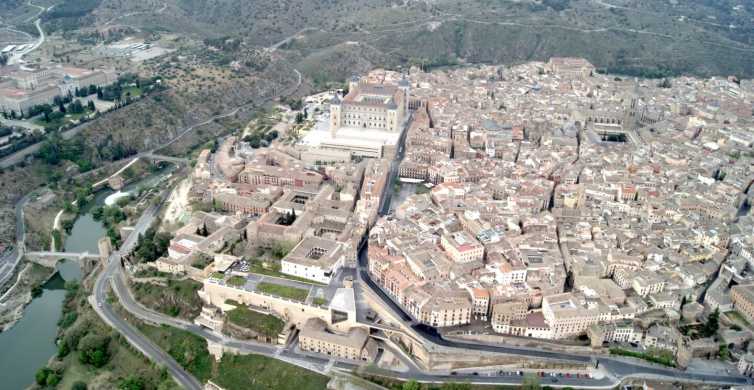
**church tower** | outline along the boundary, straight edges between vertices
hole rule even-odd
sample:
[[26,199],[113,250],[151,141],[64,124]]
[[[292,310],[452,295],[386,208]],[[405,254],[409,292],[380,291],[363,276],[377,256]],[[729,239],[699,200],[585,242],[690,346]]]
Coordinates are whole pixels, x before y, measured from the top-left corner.
[[334,137],[337,131],[341,126],[341,100],[337,94],[335,96],[330,102],[330,131],[332,136]]

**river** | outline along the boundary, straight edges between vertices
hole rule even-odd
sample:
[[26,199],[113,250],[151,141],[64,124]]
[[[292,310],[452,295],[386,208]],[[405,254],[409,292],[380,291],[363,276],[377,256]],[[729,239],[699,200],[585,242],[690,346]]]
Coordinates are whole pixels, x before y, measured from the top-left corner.
[[2,388],[11,390],[18,389],[23,389],[33,383],[35,372],[46,364],[50,357],[56,353],[55,339],[57,332],[57,323],[61,316],[61,309],[65,294],[64,283],[68,280],[77,280],[81,277],[79,267],[75,261],[65,261],[58,264],[58,272],[43,287],[43,294],[33,299],[25,309],[23,317],[9,330],[0,334],[0,378],[2,378]]
[[[72,281],[81,279],[81,271],[76,261],[62,261],[57,264],[57,272],[43,287],[43,293],[37,297],[25,308],[23,317],[9,330],[0,334],[0,388],[9,390],[24,389],[33,383],[36,371],[47,364],[48,360],[58,351],[54,341],[57,335],[57,324],[62,314],[62,305],[65,295],[64,285],[66,281]],[[98,253],[97,241],[107,233],[102,223],[93,219],[89,208],[75,220],[71,233],[65,239],[65,251]],[[174,166],[169,167],[125,187],[123,191],[135,191],[140,187],[154,186],[174,171]],[[103,190],[96,195],[94,204],[99,205],[103,204],[106,197],[113,192],[109,190]]]

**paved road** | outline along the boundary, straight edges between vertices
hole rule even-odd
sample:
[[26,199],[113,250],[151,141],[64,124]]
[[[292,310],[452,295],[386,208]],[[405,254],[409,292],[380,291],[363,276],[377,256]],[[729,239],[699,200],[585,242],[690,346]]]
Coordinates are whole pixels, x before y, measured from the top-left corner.
[[124,242],[119,251],[115,251],[110,257],[104,271],[96,278],[93,294],[89,299],[98,315],[107,323],[123,335],[132,345],[157,364],[165,367],[178,384],[185,389],[196,390],[202,389],[201,383],[189,373],[182,368],[172,357],[162,350],[117,314],[107,301],[107,287],[118,274],[120,268],[121,254],[130,252],[134,247],[138,238],[153,222],[159,211],[160,205],[155,205],[146,210],[135,225],[134,230]]
[[44,130],[44,127],[39,125],[35,123],[31,120],[22,120],[2,119],[3,125],[15,127],[24,128],[28,130]]
[[[702,374],[695,374],[621,358],[584,355],[580,354],[560,352],[514,346],[478,344],[452,341],[444,339],[434,328],[418,323],[405,311],[398,305],[372,280],[367,271],[367,258],[368,248],[365,244],[359,252],[357,276],[359,284],[364,288],[368,288],[382,300],[385,307],[391,310],[408,326],[414,330],[416,334],[429,344],[444,347],[500,353],[590,364],[599,362],[613,375],[617,378],[623,378],[634,375],[655,375],[661,377],[676,379],[684,378],[708,382],[738,384],[745,384],[750,383],[749,379],[741,376]],[[397,174],[399,164],[403,157],[403,148],[401,147],[395,159],[391,164],[391,170],[388,183],[392,183]],[[392,186],[387,186],[386,191],[385,201],[380,210],[381,215],[388,213],[390,209]]]
[[[356,364],[342,361],[332,362],[323,357],[303,354],[291,345],[284,347],[234,339],[214,332],[187,321],[164,315],[146,308],[134,299],[125,281],[118,254],[114,254],[105,271],[96,281],[94,299],[97,303],[97,311],[109,323],[128,337],[130,341],[151,358],[160,363],[166,365],[177,380],[186,380],[182,370],[171,365],[173,361],[164,354],[150,349],[151,343],[113,313],[106,301],[106,283],[110,283],[123,308],[136,317],[149,323],[171,326],[191,332],[204,338],[211,342],[237,349],[243,353],[253,353],[279,359],[313,371],[324,373],[330,367],[348,371],[358,368]],[[476,376],[470,375],[453,375],[421,372],[412,362],[405,362],[409,368],[408,372],[403,373],[388,371],[390,376],[402,379],[415,379],[431,382],[454,381],[461,380],[479,383],[512,384],[520,384],[523,378],[513,375]],[[583,387],[606,388],[616,384],[614,379],[606,378],[598,380],[579,378],[558,378],[558,384]],[[132,248],[138,232],[146,229],[154,218],[149,215],[156,215],[156,211],[149,210],[140,220],[135,228],[136,232],[127,239],[123,246],[122,253]],[[505,352],[533,356],[551,357],[551,352],[510,348]],[[592,361],[589,357],[578,356],[579,361]],[[501,348],[492,347],[492,351],[501,353]],[[479,349],[477,345],[470,345],[470,349]]]
[[307,31],[313,31],[318,30],[320,29],[309,27],[302,29],[295,33],[269,46],[268,45],[268,50],[273,51],[273,52],[282,46],[288,43],[303,33]]
[[387,183],[383,192],[383,196],[381,200],[382,204],[379,210],[379,215],[386,215],[389,211],[392,198],[393,188],[393,184],[397,177],[400,164],[404,158],[405,150],[404,144],[408,132],[408,128],[413,120],[413,113],[411,113],[404,126],[404,129],[398,141],[398,152],[395,158],[391,163]]
[[[616,378],[621,379],[628,377],[643,377],[649,375],[659,378],[674,380],[691,380],[710,383],[739,384],[751,384],[750,379],[739,375],[720,375],[695,373],[678,370],[627,359],[597,355],[591,356],[573,353],[559,352],[514,346],[496,345],[490,345],[452,341],[444,339],[434,328],[415,323],[411,317],[379,288],[371,279],[366,271],[366,245],[359,255],[359,283],[363,286],[372,290],[383,302],[385,307],[390,309],[410,327],[429,345],[441,347],[455,348],[533,357],[580,363],[587,363],[597,362],[608,370],[610,374]],[[559,384],[568,383],[581,386],[603,384],[599,381],[590,380],[583,380],[579,383],[562,380]]]
[[[123,278],[123,272],[118,272],[112,279],[112,286],[122,306],[133,315],[141,320],[156,324],[171,326],[191,332],[211,342],[237,349],[241,352],[261,355],[278,359],[320,373],[326,373],[329,366],[340,370],[351,371],[359,367],[357,363],[345,361],[332,361],[325,357],[303,353],[295,347],[295,342],[284,347],[234,339],[217,333],[183,320],[157,313],[144,307],[133,298]],[[517,375],[500,375],[488,376],[456,375],[429,373],[422,372],[414,363],[403,358],[398,351],[393,351],[409,368],[408,372],[383,371],[385,375],[405,380],[415,379],[428,382],[465,381],[476,383],[517,385],[521,383],[523,378]],[[559,378],[557,383],[565,385],[601,388],[609,388],[615,386],[615,381],[607,378],[598,380],[579,378]]]
[[[45,42],[46,36],[44,31],[41,26],[41,19],[37,19],[35,22],[35,26],[39,34],[39,38],[28,48],[24,50],[19,52],[15,52],[11,57],[8,62],[11,65],[15,64],[21,61],[22,57],[27,54],[35,50],[41,46]],[[29,6],[30,5],[40,8],[40,15],[55,6],[53,5],[46,9],[34,5],[29,2]]]
[[[198,127],[204,126],[217,120],[233,116],[246,109],[260,106],[274,100],[274,96],[270,97],[262,97],[259,101],[247,103],[236,107],[226,112],[211,117],[204,121],[189,126],[179,131],[175,137],[166,142],[140,154],[141,155],[157,155],[156,152],[169,146]],[[39,142],[0,159],[0,168],[6,168],[18,164],[38,151],[43,143]],[[93,122],[87,122],[60,133],[63,139],[70,139]],[[290,90],[280,94],[279,97],[286,97],[292,95],[299,89],[303,82],[303,76],[297,69],[293,69],[298,79],[295,85]],[[295,34],[269,47],[273,51],[295,36]],[[40,25],[36,24],[42,36],[41,40],[35,48],[43,43],[43,32]],[[297,33],[296,35],[311,29],[305,28]]]
[[[358,365],[347,362],[333,362],[323,357],[302,354],[291,346],[281,347],[233,339],[185,321],[157,313],[145,308],[135,301],[123,279],[123,274],[120,262],[121,254],[131,252],[139,235],[151,225],[158,213],[160,205],[149,208],[134,226],[134,231],[123,244],[120,251],[114,252],[104,270],[97,279],[90,301],[100,317],[123,335],[133,345],[153,361],[165,367],[180,385],[187,389],[201,389],[201,384],[171,357],[118,315],[107,302],[107,286],[111,285],[122,306],[135,317],[151,323],[171,326],[192,332],[214,343],[237,349],[243,353],[252,353],[276,358],[323,374],[329,367],[344,370],[353,370]],[[430,328],[415,324],[410,317],[374,284],[364,270],[366,259],[366,248],[359,255],[359,285],[370,289],[380,297],[385,305],[412,326],[416,333],[425,340],[428,345],[474,350],[588,363],[593,361],[591,356],[563,353],[518,347],[485,345],[447,341]],[[605,378],[598,380],[575,378],[558,378],[557,385],[600,388],[615,386],[617,379],[632,376],[644,377],[649,376],[674,380],[692,380],[716,383],[745,384],[749,380],[742,377],[688,373],[614,358],[600,357],[599,361],[616,378]],[[521,377],[504,375],[500,376],[450,375],[422,372],[413,364],[409,362],[410,371],[403,373],[390,371],[386,372],[391,377],[403,379],[416,379],[429,382],[458,381],[468,381],[473,383],[502,384],[521,384]],[[24,242],[23,199],[17,205],[17,237],[19,242]],[[403,153],[399,153],[398,157],[391,167],[390,177],[395,177],[397,165]],[[544,383],[555,385],[550,378],[545,378]],[[382,210],[389,210],[389,201]]]
[[[284,347],[234,339],[214,332],[189,322],[152,311],[144,307],[133,298],[124,279],[119,253],[114,253],[104,271],[97,279],[92,300],[99,315],[108,323],[126,336],[129,341],[153,360],[167,367],[171,374],[182,386],[192,389],[199,385],[195,378],[188,374],[168,355],[162,351],[117,315],[106,301],[106,286],[110,284],[124,309],[136,317],[150,323],[172,326],[198,335],[211,342],[237,349],[243,353],[251,353],[276,358],[323,374],[330,367],[345,370],[352,370],[358,366],[348,362],[332,362],[325,358],[301,353],[291,346]],[[373,290],[384,302],[385,306],[393,310],[413,327],[415,331],[429,346],[456,348],[560,360],[590,364],[595,361],[591,356],[569,353],[564,353],[511,346],[483,345],[445,340],[430,328],[411,323],[411,318],[373,283],[364,270],[366,262],[366,249],[362,249],[359,259],[359,284]],[[557,384],[581,387],[606,388],[616,385],[618,380],[630,376],[668,378],[672,380],[694,380],[712,383],[746,384],[748,380],[742,377],[696,374],[617,359],[600,357],[599,361],[613,376],[600,379],[568,378],[558,378]],[[477,383],[520,384],[522,378],[518,376],[500,375],[491,376],[438,374],[419,371],[415,365],[409,364],[410,370],[404,373],[386,372],[392,377],[404,379],[415,379],[431,382],[454,381],[462,380]],[[120,253],[126,253],[132,249],[139,234],[150,226],[158,212],[159,206],[148,209],[136,225],[135,230],[124,243]],[[548,376],[544,383],[555,385]]]
[[187,372],[170,356],[163,351],[117,314],[107,302],[107,287],[111,286],[123,308],[136,317],[149,323],[171,326],[191,332],[205,338],[209,341],[237,349],[244,353],[252,353],[272,357],[318,372],[323,372],[329,360],[323,358],[300,356],[294,352],[282,347],[248,341],[236,340],[214,332],[189,322],[157,313],[145,308],[134,299],[124,280],[121,263],[121,255],[130,252],[135,246],[138,235],[144,232],[154,221],[159,211],[159,205],[148,209],[141,217],[119,251],[112,254],[104,271],[98,276],[90,301],[100,317],[126,337],[128,341],[153,361],[166,367],[173,377],[185,389],[201,389],[201,385],[192,375]]
[[[0,159],[0,168],[7,168],[13,165],[19,164],[21,162],[38,151],[42,144],[42,142],[38,142],[25,148],[11,154]],[[73,138],[77,134],[93,122],[86,122],[85,124],[79,125],[60,133],[61,137],[66,140]]]
[[[13,249],[4,253],[0,258],[0,286],[4,285],[10,278],[13,274],[24,254],[25,250],[25,231],[24,208],[32,196],[31,194],[27,194],[18,201],[15,206],[16,240],[16,244]],[[6,296],[13,288],[12,287],[0,298],[0,302],[4,300]]]
[[[382,300],[384,306],[389,309],[429,345],[441,347],[455,348],[533,357],[580,363],[598,363],[609,371],[611,375],[618,379],[649,376],[672,380],[691,380],[710,383],[739,384],[751,384],[751,379],[737,375],[720,375],[692,373],[650,364],[635,360],[597,355],[591,356],[573,353],[550,351],[516,346],[492,345],[452,341],[443,338],[434,328],[418,323],[398,305],[372,280],[367,271],[367,255],[368,249],[366,245],[359,251],[358,266],[358,283],[364,288],[368,288]],[[607,384],[602,381],[566,379],[559,378],[559,385],[569,384],[581,386],[602,386]],[[491,383],[496,380],[472,376],[473,381],[481,380],[485,383]],[[389,210],[389,200],[381,210],[383,214]],[[457,381],[462,377],[453,376]],[[438,378],[434,374],[431,378]]]

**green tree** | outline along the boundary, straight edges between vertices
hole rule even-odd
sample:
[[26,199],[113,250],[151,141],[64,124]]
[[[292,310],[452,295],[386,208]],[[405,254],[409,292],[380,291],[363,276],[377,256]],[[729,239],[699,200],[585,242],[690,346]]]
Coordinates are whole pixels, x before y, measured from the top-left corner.
[[70,311],[72,312],[65,313],[63,317],[58,321],[58,326],[64,329],[68,328],[69,327],[75,322],[78,317],[78,313],[74,311]]
[[71,388],[71,390],[87,390],[87,386],[85,382],[79,381],[75,382],[74,382]]
[[463,383],[459,383],[449,382],[442,385],[441,390],[468,390],[472,389],[470,384]]
[[38,385],[42,386],[46,385],[47,378],[48,374],[51,370],[47,367],[43,367],[43,368],[38,369],[35,375],[35,380]]
[[103,367],[109,360],[109,354],[108,350],[109,342],[109,337],[92,334],[88,334],[81,339],[78,344],[79,359],[82,363],[91,365],[97,368]]
[[288,242],[276,242],[273,246],[271,252],[274,258],[279,260],[285,257],[293,248],[292,244]]
[[728,346],[725,344],[721,344],[719,348],[719,356],[720,360],[726,361],[729,360],[730,356],[730,352]]
[[140,377],[132,375],[131,374],[128,378],[121,380],[119,384],[118,389],[123,390],[145,390],[145,385],[144,380]]
[[62,380],[61,375],[57,372],[47,367],[43,367],[38,370],[35,375],[35,382],[39,385],[45,387],[49,387],[54,388]]
[[541,388],[539,380],[534,374],[528,373],[526,374],[525,374],[522,382],[522,386],[521,388],[525,390],[537,390]]
[[62,220],[61,225],[66,233],[71,233],[72,229],[74,225],[74,220],[67,219],[63,221]]
[[710,337],[716,334],[719,328],[719,308],[716,308],[708,317],[706,321],[701,330],[702,337]]
[[250,146],[255,149],[260,147],[261,145],[261,141],[259,137],[255,135],[251,137],[249,141],[248,141]]
[[52,371],[47,375],[46,382],[46,386],[49,387],[53,388],[57,386],[61,380],[62,379],[60,375],[56,372]]
[[68,107],[68,110],[73,114],[80,114],[84,112],[84,107],[80,100],[77,99],[71,103]]
[[279,133],[275,130],[271,130],[271,131],[267,133],[264,137],[268,142],[271,142],[278,137]]
[[63,342],[61,342],[58,346],[57,358],[62,358],[66,356],[70,353],[70,349],[67,343]]
[[415,380],[411,380],[409,381],[404,383],[401,390],[420,390],[420,384]]
[[136,256],[143,262],[151,262],[166,254],[172,235],[168,233],[164,232],[157,233],[155,226],[148,228],[144,235],[139,237],[135,251]]

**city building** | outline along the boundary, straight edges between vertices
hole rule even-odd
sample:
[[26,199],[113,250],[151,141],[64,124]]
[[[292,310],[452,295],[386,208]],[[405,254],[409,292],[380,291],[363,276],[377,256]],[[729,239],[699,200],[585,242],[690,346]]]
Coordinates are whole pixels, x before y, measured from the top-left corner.
[[750,284],[748,285],[739,285],[731,288],[730,293],[734,308],[746,318],[750,322],[754,322],[754,284]]
[[448,254],[450,258],[457,263],[466,263],[476,261],[482,261],[484,254],[484,246],[477,241],[474,237],[463,231],[443,234],[440,242],[442,247]]
[[334,332],[328,329],[325,322],[317,318],[311,318],[305,324],[301,330],[299,336],[299,346],[303,351],[312,352],[329,356],[333,358],[362,361],[373,361],[377,357],[378,349],[376,342],[370,338],[366,329],[360,327],[352,328],[346,333],[342,334]]
[[408,110],[409,84],[405,79],[400,81],[398,85],[368,83],[357,78],[349,83],[349,93],[341,99],[336,96],[330,103],[330,130],[333,136],[343,127],[394,132],[400,132]]
[[65,96],[73,93],[78,89],[90,88],[90,86],[103,87],[113,83],[117,80],[117,74],[111,70],[93,70],[56,65],[33,68],[22,66],[9,66],[7,70],[0,75],[0,112],[15,113],[27,112],[32,107],[44,104],[51,104],[56,96]]
[[327,284],[344,263],[344,255],[341,249],[341,244],[336,241],[315,237],[306,237],[297,244],[286,257],[281,260],[281,272],[286,274]]

